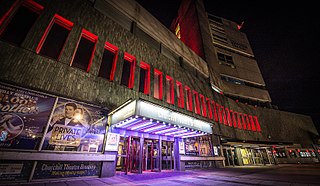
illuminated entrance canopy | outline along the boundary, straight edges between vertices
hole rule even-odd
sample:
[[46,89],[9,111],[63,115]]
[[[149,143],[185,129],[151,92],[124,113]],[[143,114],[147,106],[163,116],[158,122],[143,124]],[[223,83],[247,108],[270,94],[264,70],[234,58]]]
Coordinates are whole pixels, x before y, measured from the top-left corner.
[[207,134],[212,134],[211,124],[207,122],[203,121],[197,119],[162,107],[145,101],[139,100],[135,100],[120,109],[114,113],[111,117],[111,125],[116,128],[161,135],[184,138],[188,137],[199,136]]

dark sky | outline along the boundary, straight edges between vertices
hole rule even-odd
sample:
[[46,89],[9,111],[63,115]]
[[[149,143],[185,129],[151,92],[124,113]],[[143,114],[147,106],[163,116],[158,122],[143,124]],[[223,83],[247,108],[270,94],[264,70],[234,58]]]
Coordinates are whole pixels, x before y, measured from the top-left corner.
[[[279,1],[250,1],[212,0],[204,0],[207,11],[211,14],[225,18],[238,23],[245,21],[241,31],[246,33],[265,81],[271,97],[273,105],[277,105],[280,110],[309,115],[313,120],[320,132],[320,29],[319,10],[317,10],[316,1],[303,5],[301,1],[295,3],[291,0],[290,3],[284,4]],[[161,22],[168,27],[175,16],[180,2],[180,0],[139,0],[137,1]]]

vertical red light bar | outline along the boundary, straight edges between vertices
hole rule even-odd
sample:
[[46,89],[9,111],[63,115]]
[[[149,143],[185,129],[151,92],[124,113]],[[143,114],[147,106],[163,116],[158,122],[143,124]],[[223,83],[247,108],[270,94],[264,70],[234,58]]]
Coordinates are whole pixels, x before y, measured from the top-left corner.
[[220,106],[217,102],[216,105],[216,107],[218,115],[219,123],[223,123],[222,113],[221,112]]
[[251,124],[251,127],[252,131],[256,131],[256,129],[253,118],[250,114],[249,116],[249,120]]
[[242,122],[242,126],[244,130],[247,130],[247,126],[243,115],[242,113],[239,113],[239,123],[237,124],[241,125]]
[[163,96],[163,77],[162,72],[156,69],[154,69],[154,75],[158,77],[159,82],[154,83],[155,86],[159,86],[157,87],[158,88],[154,87],[154,91],[157,90],[157,92],[154,92],[154,97],[160,100],[162,100]]
[[118,47],[115,46],[108,42],[106,42],[105,45],[104,49],[105,47],[105,49],[110,51],[110,52],[114,53],[115,56],[112,63],[113,63],[112,66],[111,72],[110,75],[110,81],[113,81],[114,79],[116,69],[116,65],[117,63],[119,50]]
[[187,86],[185,86],[186,95],[187,105],[187,109],[188,111],[192,111],[193,107],[192,101],[192,97],[190,88]]
[[214,115],[214,119],[217,123],[219,120],[217,111],[216,104],[213,100],[212,102]]
[[261,128],[259,123],[258,118],[259,117],[255,116],[253,117],[255,122],[257,131],[260,132],[261,132]]
[[209,119],[213,119],[213,117],[211,105],[211,100],[208,98],[206,98],[207,106],[208,109],[208,113]]
[[228,125],[227,120],[226,114],[224,106],[221,106],[222,113],[223,123],[224,125]]
[[229,126],[232,126],[232,121],[229,109],[227,108],[225,108],[227,117],[227,122]]
[[202,108],[201,112],[202,110],[202,115],[203,117],[207,117],[207,112],[205,99],[203,95],[201,94],[200,94],[201,108]]
[[173,78],[167,75],[166,76],[166,85],[169,85],[167,86],[166,86],[166,90],[167,94],[166,95],[167,103],[172,104],[174,104],[174,89]]
[[124,57],[124,59],[130,62],[131,62],[130,70],[130,74],[128,88],[133,88],[134,84],[134,75],[136,62],[136,58],[133,56],[125,52]]
[[177,90],[178,100],[178,105],[180,108],[184,108],[184,93],[182,85],[182,83],[178,81],[176,81]]
[[141,61],[140,63],[140,67],[146,70],[147,72],[144,82],[144,94],[149,94],[150,90],[150,65],[146,63]]
[[200,109],[200,105],[198,93],[197,91],[193,90],[194,103],[195,109],[194,109],[196,114],[200,115],[201,114]]
[[230,110],[231,117],[232,119],[233,127],[236,128],[237,126],[237,119],[236,116],[237,118],[236,112],[235,112],[232,110]]
[[247,126],[247,130],[252,130],[251,127],[250,122],[248,118],[248,115],[246,114],[244,114],[244,116]]

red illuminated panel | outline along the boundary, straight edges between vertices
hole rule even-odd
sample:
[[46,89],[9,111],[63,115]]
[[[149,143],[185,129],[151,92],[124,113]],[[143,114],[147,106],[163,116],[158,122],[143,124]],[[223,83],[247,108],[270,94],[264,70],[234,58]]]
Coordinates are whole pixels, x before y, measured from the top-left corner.
[[217,123],[219,120],[217,110],[217,109],[216,105],[214,101],[212,101],[213,109],[214,115],[214,119]]
[[199,100],[198,91],[197,93],[194,89],[193,91],[194,103],[194,110],[196,114],[200,115],[201,114],[200,109],[200,104]]
[[123,85],[127,86],[127,87],[132,89],[134,86],[134,75],[136,63],[136,58],[133,56],[125,52],[124,57],[123,71],[122,72],[121,85]]
[[167,103],[172,104],[174,104],[174,89],[173,78],[167,75],[166,76],[166,99]]
[[253,118],[250,114],[249,116],[249,119],[251,126],[252,131],[256,131],[256,129]]
[[256,128],[258,132],[261,132],[261,128],[259,123],[258,118],[259,117],[255,116],[253,117],[255,122]]
[[225,109],[222,105],[221,107],[221,109],[223,120],[223,124],[228,125],[227,120]]
[[201,93],[200,96],[201,105],[202,111],[201,109],[202,113],[202,116],[207,117],[207,112],[205,99],[203,95]]
[[192,111],[193,104],[192,103],[192,97],[190,88],[187,86],[185,86],[186,97],[186,101],[187,109],[188,111]]
[[232,126],[232,121],[229,109],[227,108],[225,108],[227,120],[228,125],[231,126]]
[[247,114],[244,114],[245,122],[246,120],[247,130],[252,130],[251,127],[251,125]]
[[212,109],[211,104],[211,100],[208,98],[206,98],[207,105],[208,111],[208,113],[209,119],[213,119]]
[[231,110],[230,111],[232,117],[233,127],[236,128],[237,128],[237,127],[238,113]]
[[89,72],[92,62],[94,55],[95,50],[97,41],[98,40],[98,36],[95,35],[88,31],[84,29],[82,29],[82,31],[80,39],[77,45],[75,53],[74,53],[72,61],[70,65],[81,69],[87,71],[85,72]]
[[118,47],[117,47],[113,45],[108,42],[106,42],[104,47],[104,51],[101,64],[100,67],[99,73],[99,77],[102,77],[107,79],[111,81],[115,80],[114,79],[118,57],[118,51],[119,53]]
[[178,107],[183,108],[184,108],[184,93],[182,85],[183,84],[178,81],[176,81],[177,91]]
[[216,104],[216,107],[218,115],[219,123],[223,123],[223,118],[220,106],[217,102]]
[[239,113],[239,121],[238,125],[241,125],[242,122],[242,126],[244,130],[247,130],[247,127],[245,119],[242,113]]
[[139,87],[139,91],[144,93],[145,94],[149,94],[150,88],[150,65],[144,62],[140,62],[140,78]]
[[156,69],[154,69],[154,97],[160,100],[162,100],[163,90],[163,77],[162,72]]
[[59,59],[65,45],[66,41],[73,26],[73,23],[57,14],[56,13],[48,26],[45,31],[36,49],[36,53],[39,54],[58,60]]

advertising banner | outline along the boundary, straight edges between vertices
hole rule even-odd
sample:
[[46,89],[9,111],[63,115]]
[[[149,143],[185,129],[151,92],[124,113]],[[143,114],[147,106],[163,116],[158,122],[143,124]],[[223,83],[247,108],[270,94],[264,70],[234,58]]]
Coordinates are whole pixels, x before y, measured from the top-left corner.
[[58,178],[74,177],[91,176],[99,176],[101,168],[101,162],[92,162],[88,161],[74,162],[67,162],[61,161],[57,162],[51,161],[41,161],[37,163],[37,164],[33,178],[33,179],[37,179]]
[[97,152],[101,152],[105,133],[106,133],[107,115],[107,111],[97,107],[88,104],[82,103],[72,100],[65,99],[63,98],[59,98],[56,107],[54,108],[53,115],[51,119],[42,149],[44,150],[67,151]]
[[107,136],[106,148],[104,149],[107,151],[118,151],[118,146],[120,138],[120,134],[114,133],[109,132]]
[[37,149],[43,135],[45,129],[53,106],[55,101],[55,97],[50,96],[33,91],[6,85],[0,83],[0,148],[15,149]]

